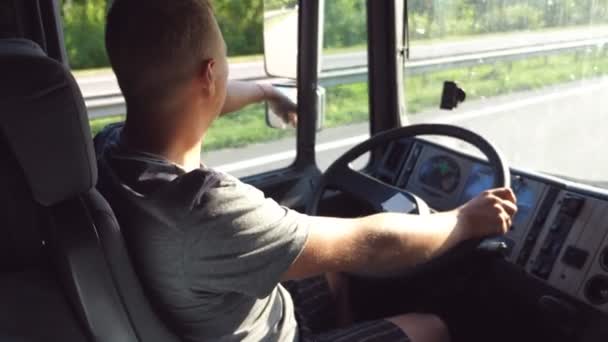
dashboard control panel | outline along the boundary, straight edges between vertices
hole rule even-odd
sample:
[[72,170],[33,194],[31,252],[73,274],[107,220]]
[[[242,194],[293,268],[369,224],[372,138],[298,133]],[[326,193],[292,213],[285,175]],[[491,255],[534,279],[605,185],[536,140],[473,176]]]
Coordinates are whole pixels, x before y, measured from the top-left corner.
[[[580,211],[585,202],[585,199],[577,196],[569,195],[560,200],[557,205],[558,206],[557,213],[554,219],[546,230],[544,237],[531,267],[531,272],[540,278],[547,279],[551,273],[560,252],[574,224],[580,213]],[[578,264],[580,269],[585,261],[585,251],[570,246],[569,251],[569,258],[570,264]]]
[[[512,187],[518,199],[518,213],[514,219],[512,229],[501,240],[508,245],[507,260],[523,270],[527,274],[570,296],[608,314],[608,192],[590,190],[553,177],[516,170],[512,170]],[[494,170],[483,160],[425,140],[408,139],[392,143],[387,150],[381,166],[374,176],[383,181],[409,191],[425,200],[431,208],[438,210],[450,210],[464,203],[483,191],[492,187],[494,180]]]

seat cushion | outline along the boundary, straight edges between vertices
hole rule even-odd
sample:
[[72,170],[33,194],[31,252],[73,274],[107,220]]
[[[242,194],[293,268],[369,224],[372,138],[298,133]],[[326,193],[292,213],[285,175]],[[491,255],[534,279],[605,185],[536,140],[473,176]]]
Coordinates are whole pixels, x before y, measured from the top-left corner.
[[54,278],[53,274],[39,269],[29,269],[31,270],[6,273],[0,273],[0,301],[1,305],[0,314],[0,341],[28,342],[59,341],[82,342],[88,341],[69,306],[60,286]]

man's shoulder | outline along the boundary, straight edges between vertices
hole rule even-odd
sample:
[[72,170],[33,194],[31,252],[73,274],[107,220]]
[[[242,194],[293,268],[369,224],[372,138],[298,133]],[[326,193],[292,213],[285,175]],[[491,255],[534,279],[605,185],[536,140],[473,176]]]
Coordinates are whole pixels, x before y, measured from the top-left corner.
[[203,207],[216,211],[221,211],[229,202],[234,207],[245,207],[264,200],[264,196],[262,192],[255,188],[226,173],[205,166],[189,172],[159,156],[131,150],[120,142],[122,124],[115,124],[107,127],[95,137],[95,145],[99,167],[99,187],[102,192],[113,197],[119,196],[134,201],[142,200],[167,208],[172,208],[179,211],[191,211]]

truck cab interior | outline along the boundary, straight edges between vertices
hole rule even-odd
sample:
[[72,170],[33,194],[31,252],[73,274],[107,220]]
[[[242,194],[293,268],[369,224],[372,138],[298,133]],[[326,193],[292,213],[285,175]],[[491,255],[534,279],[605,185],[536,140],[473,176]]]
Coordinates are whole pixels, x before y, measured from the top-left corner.
[[[298,16],[295,82],[299,114],[294,162],[286,167],[242,177],[284,205],[312,214],[352,217],[383,211],[398,211],[422,215],[452,209],[492,186],[511,186],[518,197],[519,212],[509,233],[503,237],[467,243],[429,263],[387,279],[350,278],[357,321],[410,311],[438,313],[447,323],[454,341],[608,341],[608,184],[595,176],[605,169],[606,156],[594,154],[608,142],[599,129],[607,118],[601,91],[608,89],[604,78],[597,77],[578,88],[554,86],[549,94],[534,94],[548,101],[546,112],[518,114],[517,118],[540,118],[533,137],[523,133],[534,121],[504,127],[492,115],[501,110],[518,113],[524,110],[512,97],[482,99],[489,109],[470,108],[461,117],[479,120],[471,125],[459,125],[452,113],[445,119],[408,119],[405,96],[416,89],[405,87],[404,65],[413,49],[408,43],[414,17],[408,18],[408,2],[396,0],[364,2],[367,34],[365,75],[369,99],[369,138],[344,152],[326,168],[319,168],[317,139],[323,116],[319,88],[323,77],[320,38],[323,0],[303,0],[294,6]],[[0,330],[1,341],[42,341],[159,342],[180,341],[150,305],[130,261],[129,253],[109,203],[96,191],[97,169],[86,103],[69,67],[58,0],[6,1],[0,3]],[[533,169],[527,161],[544,159],[543,150],[518,158],[539,145],[558,149],[551,171]],[[445,106],[453,107],[464,98],[451,91],[442,84]],[[422,76],[430,66],[412,58],[409,65],[418,64]],[[566,123],[556,113],[559,108],[572,111]],[[541,100],[517,99],[519,104],[535,105]],[[575,166],[592,176],[565,172]],[[560,148],[574,140],[581,144],[569,150]],[[482,56],[487,61],[497,57],[495,52]],[[592,105],[583,96],[592,92]],[[495,131],[510,132],[496,138]],[[583,133],[577,127],[585,123]]]

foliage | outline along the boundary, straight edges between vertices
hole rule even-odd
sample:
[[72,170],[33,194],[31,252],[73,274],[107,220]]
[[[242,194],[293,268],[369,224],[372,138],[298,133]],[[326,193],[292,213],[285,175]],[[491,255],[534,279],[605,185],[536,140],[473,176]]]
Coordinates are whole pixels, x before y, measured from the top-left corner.
[[105,15],[106,11],[106,0],[63,0],[61,10],[65,32],[65,42],[68,55],[71,66],[75,69],[98,67],[109,65],[108,57],[105,50],[104,39]]
[[243,0],[233,1],[229,0],[219,1],[213,1],[215,14],[228,46],[228,52],[230,56],[236,56],[256,54],[262,53],[263,49],[263,20],[264,0]]
[[[70,63],[73,69],[105,67],[109,65],[104,43],[105,19],[108,7],[108,0],[61,0],[61,10],[63,21],[66,46]],[[213,4],[216,17],[229,47],[229,56],[236,56],[258,54],[263,51],[263,21],[262,16],[264,0],[214,0]]]
[[284,8],[292,8],[298,4],[298,0],[265,0],[264,3],[264,9],[267,11],[272,10],[276,10]]
[[324,48],[335,48],[346,47],[364,44],[367,38],[367,33],[365,9],[366,4],[365,0],[325,0],[324,41]]
[[102,131],[104,127],[105,127],[110,124],[122,121],[124,121],[125,117],[124,115],[117,115],[115,116],[111,116],[96,118],[91,119],[90,122],[90,128],[93,136]]
[[[560,27],[604,23],[608,23],[608,0],[409,0],[411,39],[435,39],[447,37]],[[76,69],[107,66],[107,61],[103,41],[105,16],[108,0],[61,0],[61,7],[64,20],[66,43],[72,67]],[[229,55],[234,56],[253,54],[261,54],[263,50],[263,11],[295,6],[297,0],[214,0],[213,3],[217,17],[229,47]],[[365,45],[367,34],[365,8],[366,0],[325,0],[325,21],[324,44],[326,48],[336,48]]]

